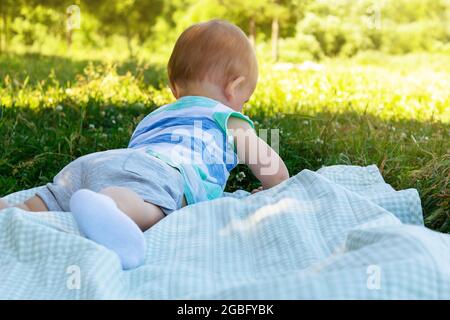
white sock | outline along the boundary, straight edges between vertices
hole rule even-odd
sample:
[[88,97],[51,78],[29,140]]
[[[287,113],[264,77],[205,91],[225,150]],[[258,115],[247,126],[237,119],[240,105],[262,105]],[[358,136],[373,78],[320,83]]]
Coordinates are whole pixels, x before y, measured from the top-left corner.
[[119,209],[113,199],[105,195],[85,189],[81,189],[74,193],[70,200],[70,208],[78,225],[81,232],[88,238],[100,244],[117,253],[121,261],[123,269],[130,269],[135,268],[142,264],[145,258],[146,246],[145,239],[143,233],[133,220]]

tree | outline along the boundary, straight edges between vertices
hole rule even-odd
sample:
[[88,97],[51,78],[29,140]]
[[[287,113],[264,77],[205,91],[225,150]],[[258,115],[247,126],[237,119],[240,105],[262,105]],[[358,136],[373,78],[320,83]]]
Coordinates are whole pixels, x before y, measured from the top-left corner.
[[0,53],[8,49],[10,38],[10,25],[13,17],[17,15],[19,11],[23,1],[19,0],[18,1],[12,0],[0,0],[0,16],[1,21],[0,42]]
[[41,45],[47,37],[51,36],[57,38],[61,38],[64,34],[66,18],[65,13],[69,4],[79,4],[80,0],[63,1],[59,0],[2,0],[0,3],[0,12],[2,12],[4,24],[6,26],[4,34],[5,42],[9,43],[12,35],[22,43],[27,46],[31,46],[37,42]]
[[268,13],[272,0],[247,1],[235,0],[221,0],[220,3],[226,10],[226,14],[225,17],[241,26],[242,30],[247,30],[248,37],[254,46],[256,42],[257,28],[257,24],[267,22],[268,18]]
[[85,6],[89,8],[102,23],[102,28],[101,32],[106,35],[118,34],[126,37],[128,51],[130,57],[134,57],[135,53],[132,42],[136,38],[143,42],[151,35],[153,27],[157,18],[163,9],[163,0],[100,0],[96,1],[86,1]]
[[[291,25],[295,25],[298,17],[303,13],[298,11],[303,9],[306,3],[312,0],[267,0],[251,1],[229,0],[221,0],[220,2],[226,9],[226,16],[232,21],[243,27],[244,30],[247,30],[250,41],[255,45],[258,30],[257,25],[261,26],[262,33],[270,32],[272,51],[272,60],[277,62],[279,54],[278,43],[281,32],[280,24],[289,22]],[[269,29],[263,29],[266,25]]]

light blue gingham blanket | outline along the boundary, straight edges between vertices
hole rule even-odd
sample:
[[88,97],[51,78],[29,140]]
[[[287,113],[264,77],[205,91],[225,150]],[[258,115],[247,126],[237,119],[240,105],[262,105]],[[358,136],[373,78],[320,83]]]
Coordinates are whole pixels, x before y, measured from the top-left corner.
[[[5,299],[315,299],[450,299],[450,236],[432,231],[423,226],[421,204],[417,191],[413,189],[396,191],[386,184],[376,167],[330,166],[315,172],[304,170],[284,183],[272,189],[249,196],[241,192],[213,201],[190,206],[173,213],[145,233],[148,246],[145,265],[130,271],[122,271],[117,255],[101,246],[80,236],[71,214],[62,212],[26,213],[18,209],[6,209],[0,213],[0,298]],[[19,202],[35,191],[30,190],[8,196],[10,202]]]

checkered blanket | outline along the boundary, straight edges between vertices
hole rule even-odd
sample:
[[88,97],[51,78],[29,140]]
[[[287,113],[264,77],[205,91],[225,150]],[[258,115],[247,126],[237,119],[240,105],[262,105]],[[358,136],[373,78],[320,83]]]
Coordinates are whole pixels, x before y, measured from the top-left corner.
[[[386,184],[376,167],[333,166],[324,168],[316,172],[305,170],[275,188],[252,195],[236,193],[223,198],[190,206],[173,213],[145,233],[148,246],[144,265],[131,271],[122,271],[117,255],[107,249],[81,236],[70,212],[27,213],[17,209],[6,209],[0,213],[0,298],[5,299],[321,299],[450,299],[450,235],[442,234],[426,229],[423,225],[421,205],[417,191],[413,189],[396,191]],[[19,202],[32,195],[35,190],[28,190],[7,196],[10,202]]]

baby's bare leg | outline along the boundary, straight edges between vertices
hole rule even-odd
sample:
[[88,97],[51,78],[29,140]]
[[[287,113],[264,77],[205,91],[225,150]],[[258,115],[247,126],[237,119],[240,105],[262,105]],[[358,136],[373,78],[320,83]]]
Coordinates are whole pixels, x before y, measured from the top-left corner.
[[[24,202],[24,203],[12,206],[12,207],[16,207],[21,209],[27,211],[37,212],[48,211],[48,209],[44,202],[37,196],[33,196]],[[0,199],[0,210],[11,206],[4,200]]]
[[4,209],[9,207],[9,204],[4,200],[0,198],[0,210]]
[[148,229],[155,224],[165,216],[162,210],[156,205],[146,202],[136,193],[130,189],[122,187],[117,187],[115,186],[106,188],[100,191],[100,193],[108,196],[113,199],[120,210],[126,214],[144,231]]

